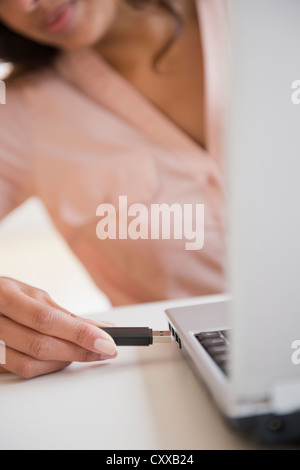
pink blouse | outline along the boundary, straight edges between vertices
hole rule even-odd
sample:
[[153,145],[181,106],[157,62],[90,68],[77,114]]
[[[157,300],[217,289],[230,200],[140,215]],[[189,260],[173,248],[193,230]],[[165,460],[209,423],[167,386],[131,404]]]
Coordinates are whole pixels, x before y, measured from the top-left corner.
[[[2,218],[32,195],[38,196],[43,202],[55,225],[101,290],[105,292],[113,306],[225,292],[224,184],[222,173],[222,140],[227,52],[226,47],[226,18],[223,0],[196,0],[204,49],[206,100],[205,107],[207,127],[206,141],[208,150],[204,150],[162,113],[131,84],[103,59],[90,49],[83,49],[62,54],[53,69],[33,74],[7,90],[6,105],[0,105],[0,217]],[[95,231],[100,218],[96,216],[97,207],[105,202],[119,208],[119,196],[127,196],[128,204],[141,203],[150,209],[150,204],[205,204],[205,240],[202,250],[186,250],[186,240],[116,239],[99,240]]]

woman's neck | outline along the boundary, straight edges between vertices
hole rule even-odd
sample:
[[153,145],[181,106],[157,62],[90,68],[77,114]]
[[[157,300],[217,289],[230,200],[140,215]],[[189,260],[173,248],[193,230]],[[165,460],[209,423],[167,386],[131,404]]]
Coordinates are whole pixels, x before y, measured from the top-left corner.
[[[176,26],[176,21],[170,13],[157,5],[149,3],[149,5],[142,10],[138,10],[131,7],[124,2],[119,1],[117,14],[113,25],[111,29],[101,41],[94,45],[94,50],[117,68],[131,67],[142,62],[151,62],[153,57],[172,35]],[[197,14],[195,4],[195,0],[173,0],[172,6],[183,22],[188,22],[197,21]]]

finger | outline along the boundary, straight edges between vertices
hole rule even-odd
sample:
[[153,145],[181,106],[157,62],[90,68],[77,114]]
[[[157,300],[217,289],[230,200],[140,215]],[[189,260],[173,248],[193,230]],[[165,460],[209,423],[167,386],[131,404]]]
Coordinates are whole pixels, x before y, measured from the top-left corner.
[[[39,300],[44,302],[58,310],[59,310],[65,313],[65,314],[77,319],[81,319],[81,320],[91,324],[99,328],[115,327],[115,324],[111,322],[107,321],[103,321],[95,320],[79,316],[72,313],[60,306],[50,297],[48,293],[39,289],[34,289],[34,297],[31,297],[37,300]],[[24,286],[28,288],[28,286],[24,285]]]
[[0,336],[4,341],[6,346],[30,356],[39,360],[53,360],[73,362],[92,362],[102,360],[101,355],[87,350],[70,342],[36,332],[29,328],[14,322],[6,317],[0,316]]
[[7,348],[6,355],[6,364],[2,366],[6,372],[10,372],[22,378],[28,379],[62,370],[70,365],[70,362],[58,361],[40,361],[24,354],[20,352]]
[[81,318],[66,314],[59,309],[44,304],[30,297],[26,296],[17,289],[11,288],[6,292],[5,301],[0,302],[0,310],[2,314],[14,321],[34,330],[44,334],[66,340],[78,345],[90,351],[107,355],[114,355],[116,351],[116,346],[113,340],[107,333],[88,322],[83,321]]
[[84,317],[79,316],[74,314],[62,307],[53,300],[46,292],[42,291],[40,291],[40,295],[41,299],[40,299],[35,296],[33,297],[37,300],[42,300],[56,309],[60,310],[66,314],[69,315],[74,318],[81,319],[100,328],[103,327],[114,327],[115,325],[114,323],[107,321],[103,321],[95,320]]
[[16,281],[12,279],[8,278],[1,278],[3,282],[4,280],[8,281],[5,286],[6,293],[11,286],[15,296],[15,290],[17,289],[22,292],[25,296],[39,301],[42,303],[46,303],[54,308],[63,312],[68,315],[72,316],[74,318],[81,319],[100,328],[103,327],[114,327],[115,325],[114,323],[106,321],[99,321],[79,316],[74,314],[57,304],[47,292],[43,290],[26,284],[20,281]]

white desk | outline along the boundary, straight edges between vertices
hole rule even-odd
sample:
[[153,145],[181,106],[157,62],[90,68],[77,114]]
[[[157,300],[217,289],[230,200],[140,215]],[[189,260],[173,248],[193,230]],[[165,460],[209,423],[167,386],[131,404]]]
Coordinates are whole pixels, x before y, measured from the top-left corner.
[[[101,365],[74,364],[63,371],[31,380],[25,381],[8,374],[0,376],[1,417],[0,436],[0,449],[82,449],[133,450],[250,449],[255,447],[252,443],[233,433],[226,427],[208,395],[183,358],[176,342],[169,344],[160,344],[144,348],[119,348],[119,355],[117,359]],[[167,324],[164,309],[170,306],[197,303],[197,298],[189,300],[166,302],[118,308],[104,314],[96,315],[97,319],[111,319],[121,326],[149,326],[153,328],[165,328]]]

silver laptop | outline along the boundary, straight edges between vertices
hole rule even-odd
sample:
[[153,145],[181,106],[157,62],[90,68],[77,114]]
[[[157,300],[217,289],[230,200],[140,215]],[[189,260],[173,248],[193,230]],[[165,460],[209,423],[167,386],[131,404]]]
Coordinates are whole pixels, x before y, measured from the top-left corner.
[[300,0],[228,0],[232,49],[231,108],[228,130],[227,155],[230,217],[228,269],[229,293],[215,297],[203,297],[202,305],[167,310],[167,314],[171,331],[182,350],[192,363],[196,372],[206,384],[222,413],[234,427],[257,437],[264,442],[300,441],[300,48]]

